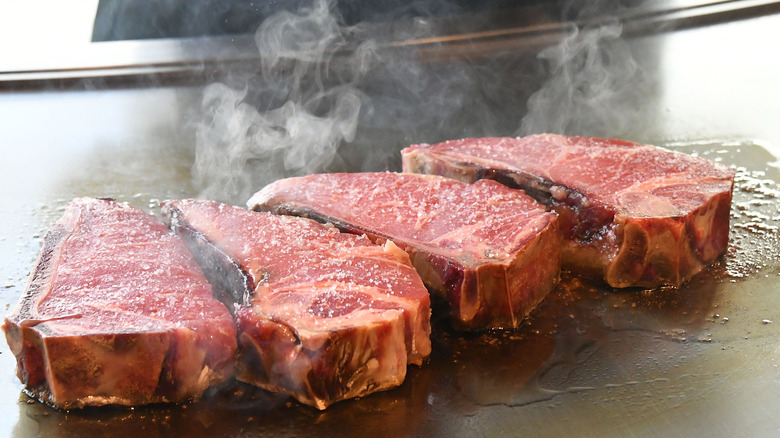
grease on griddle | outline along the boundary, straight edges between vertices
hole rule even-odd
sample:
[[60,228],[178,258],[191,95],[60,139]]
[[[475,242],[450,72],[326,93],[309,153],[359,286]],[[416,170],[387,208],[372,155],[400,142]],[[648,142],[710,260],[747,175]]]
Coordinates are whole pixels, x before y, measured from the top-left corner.
[[780,257],[780,184],[766,177],[766,173],[762,171],[753,171],[737,166],[732,204],[730,237],[729,248],[725,258],[725,276],[733,281],[746,278],[767,268],[775,268]]

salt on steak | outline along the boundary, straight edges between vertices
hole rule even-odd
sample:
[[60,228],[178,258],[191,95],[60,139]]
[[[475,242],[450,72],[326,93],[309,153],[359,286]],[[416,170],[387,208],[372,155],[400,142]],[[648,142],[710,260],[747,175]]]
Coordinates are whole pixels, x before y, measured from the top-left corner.
[[364,237],[347,234],[304,218],[277,216],[209,201],[184,200],[165,202],[163,213],[172,228],[187,240],[193,253],[206,264],[215,268],[206,274],[232,294],[236,303],[235,315],[239,334],[239,353],[236,366],[238,379],[272,391],[289,394],[301,402],[322,409],[339,400],[361,396],[400,385],[405,379],[407,364],[420,364],[430,353],[430,298],[420,278],[411,265],[408,255],[389,242],[385,246],[376,245]]
[[183,242],[153,216],[123,204],[104,199],[81,198],[73,201],[46,235],[41,253],[18,305],[5,319],[3,326],[8,343],[17,360],[17,372],[28,393],[46,403],[65,409],[111,404],[128,405],[183,401],[200,396],[206,388],[231,376],[236,344],[236,329],[228,309],[213,297],[211,287]]
[[563,266],[581,273],[601,277],[612,287],[655,287],[661,285],[679,286],[724,252],[728,244],[729,217],[734,175],[731,169],[705,159],[646,145],[611,139],[572,137],[546,134],[519,138],[482,138],[455,140],[432,145],[414,145],[402,151],[404,171],[441,175],[467,182],[488,178],[523,190],[558,213],[565,241],[562,256]]
[[409,253],[414,264],[427,286],[447,299],[454,325],[460,328],[516,327],[558,282],[560,269],[560,236],[555,215],[521,192],[491,181],[470,185],[442,177],[383,172],[375,173],[324,174],[278,180],[255,194],[248,202],[249,208],[310,217],[332,224],[344,230],[365,235],[377,242],[390,240]]

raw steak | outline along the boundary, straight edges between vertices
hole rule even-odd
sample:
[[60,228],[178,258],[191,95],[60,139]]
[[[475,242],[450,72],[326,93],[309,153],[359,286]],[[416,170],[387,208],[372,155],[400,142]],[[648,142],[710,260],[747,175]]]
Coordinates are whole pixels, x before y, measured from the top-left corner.
[[494,179],[511,187],[520,188],[558,213],[565,240],[562,258],[564,266],[581,273],[601,277],[612,287],[652,287],[663,285],[679,286],[724,252],[728,244],[729,219],[734,173],[731,169],[705,159],[663,149],[619,140],[551,135],[537,135],[521,138],[489,138],[456,140],[432,145],[414,145],[402,151],[404,171],[442,175],[468,182],[484,178]]
[[365,234],[377,242],[389,239],[408,252],[416,269],[430,288],[446,297],[455,326],[467,329],[491,327],[517,327],[526,315],[542,300],[558,281],[560,268],[560,237],[555,216],[525,194],[491,181],[470,185],[442,177],[392,173],[352,173],[312,175],[276,181],[257,193],[248,203],[251,208],[269,210],[279,213],[309,216],[354,233]]
[[236,329],[228,310],[212,296],[212,289],[184,243],[151,215],[111,200],[81,198],[70,203],[61,219],[55,223],[47,234],[36,266],[18,305],[5,319],[3,326],[9,346],[17,359],[18,375],[31,395],[57,407],[66,409],[108,404],[127,405],[182,401],[200,396],[207,387],[231,376],[236,344]]
[[420,364],[430,352],[430,298],[421,280],[412,267],[407,254],[391,243],[379,247],[363,237],[347,234],[307,219],[272,215],[209,201],[168,201],[162,209],[171,226],[188,241],[191,249],[202,262],[214,267],[206,273],[234,295],[239,336],[239,354],[236,367],[238,379],[274,391],[292,395],[303,403],[322,409],[339,400],[361,396],[402,384],[408,363]]

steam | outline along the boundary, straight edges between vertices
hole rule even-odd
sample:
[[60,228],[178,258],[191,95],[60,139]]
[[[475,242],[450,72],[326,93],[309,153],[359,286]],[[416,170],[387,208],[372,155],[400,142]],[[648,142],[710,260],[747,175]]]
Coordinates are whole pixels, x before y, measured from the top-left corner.
[[340,75],[335,85],[328,85],[328,60],[347,44],[347,29],[340,26],[325,0],[321,0],[295,14],[283,11],[266,20],[255,35],[261,63],[261,76],[239,90],[223,83],[214,83],[205,89],[202,110],[209,117],[197,131],[196,156],[193,172],[195,185],[202,188],[201,196],[224,201],[244,200],[257,188],[280,177],[315,172],[331,163],[341,142],[354,139],[364,95],[354,84],[364,72],[360,67],[366,65],[373,44],[367,41],[351,54],[346,64],[357,67]]
[[[400,170],[400,149],[414,143],[434,142],[463,137],[521,135],[544,132],[631,138],[639,126],[649,125],[645,104],[647,81],[623,36],[620,21],[599,19],[594,25],[568,25],[559,44],[538,52],[517,52],[511,44],[475,61],[466,56],[430,60],[425,57],[426,50],[448,52],[447,41],[426,43],[422,49],[385,43],[425,39],[466,30],[437,28],[437,21],[425,16],[408,17],[406,9],[394,12],[383,10],[380,18],[347,27],[333,2],[318,0],[294,12],[282,11],[266,19],[255,34],[260,66],[250,71],[227,71],[204,91],[198,122],[193,182],[202,197],[241,205],[256,191],[276,179],[318,172]],[[496,19],[497,15],[464,13],[451,4],[442,10],[465,17],[463,26],[479,27],[479,20]]]
[[568,35],[556,46],[540,51],[539,58],[547,62],[551,75],[542,88],[532,95],[528,104],[528,112],[522,120],[518,135],[547,132],[574,135],[586,135],[612,137],[623,137],[636,132],[636,127],[647,123],[640,114],[646,114],[646,102],[642,102],[641,96],[647,85],[645,75],[633,57],[627,42],[621,38],[622,26],[617,20],[610,20],[591,28],[580,28],[572,24]]

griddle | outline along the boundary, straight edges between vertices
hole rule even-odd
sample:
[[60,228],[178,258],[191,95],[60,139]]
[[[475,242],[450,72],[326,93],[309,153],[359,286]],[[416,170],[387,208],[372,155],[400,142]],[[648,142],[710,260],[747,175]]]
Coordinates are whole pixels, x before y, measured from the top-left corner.
[[[615,290],[565,273],[562,282],[518,330],[463,333],[451,330],[445,317],[434,317],[430,362],[411,369],[400,388],[340,403],[322,412],[297,404],[289,399],[234,382],[209,391],[201,401],[185,404],[58,411],[26,397],[15,374],[15,360],[4,342],[0,344],[0,434],[15,436],[373,436],[777,436],[780,425],[776,412],[780,406],[780,173],[779,90],[775,83],[780,66],[769,54],[745,49],[759,46],[754,35],[777,36],[780,15],[768,14],[698,27],[637,36],[628,42],[637,60],[656,81],[640,94],[628,93],[644,125],[621,126],[620,136],[718,160],[737,169],[730,246],[724,257],[681,288]],[[197,119],[205,83],[189,80],[120,86],[103,82],[91,88],[75,82],[60,82],[56,90],[29,86],[0,93],[0,142],[4,164],[0,179],[0,261],[3,265],[0,298],[6,311],[17,302],[48,226],[61,215],[64,205],[76,196],[109,196],[155,213],[162,199],[200,196],[201,191],[192,178]],[[391,128],[373,125],[346,147],[349,152],[372,147],[372,139],[382,138],[383,153],[370,165],[397,171],[394,154],[419,136],[455,138],[462,132],[440,132],[437,127]],[[491,127],[503,135],[522,115],[520,111]],[[346,158],[331,165],[349,170],[367,170]],[[540,74],[530,92],[544,86],[544,75]],[[696,46],[705,56],[685,51]],[[468,127],[467,132],[484,133],[479,127]],[[604,129],[581,123],[580,129]],[[499,108],[511,106],[497,98]],[[512,98],[528,99],[523,91]]]

